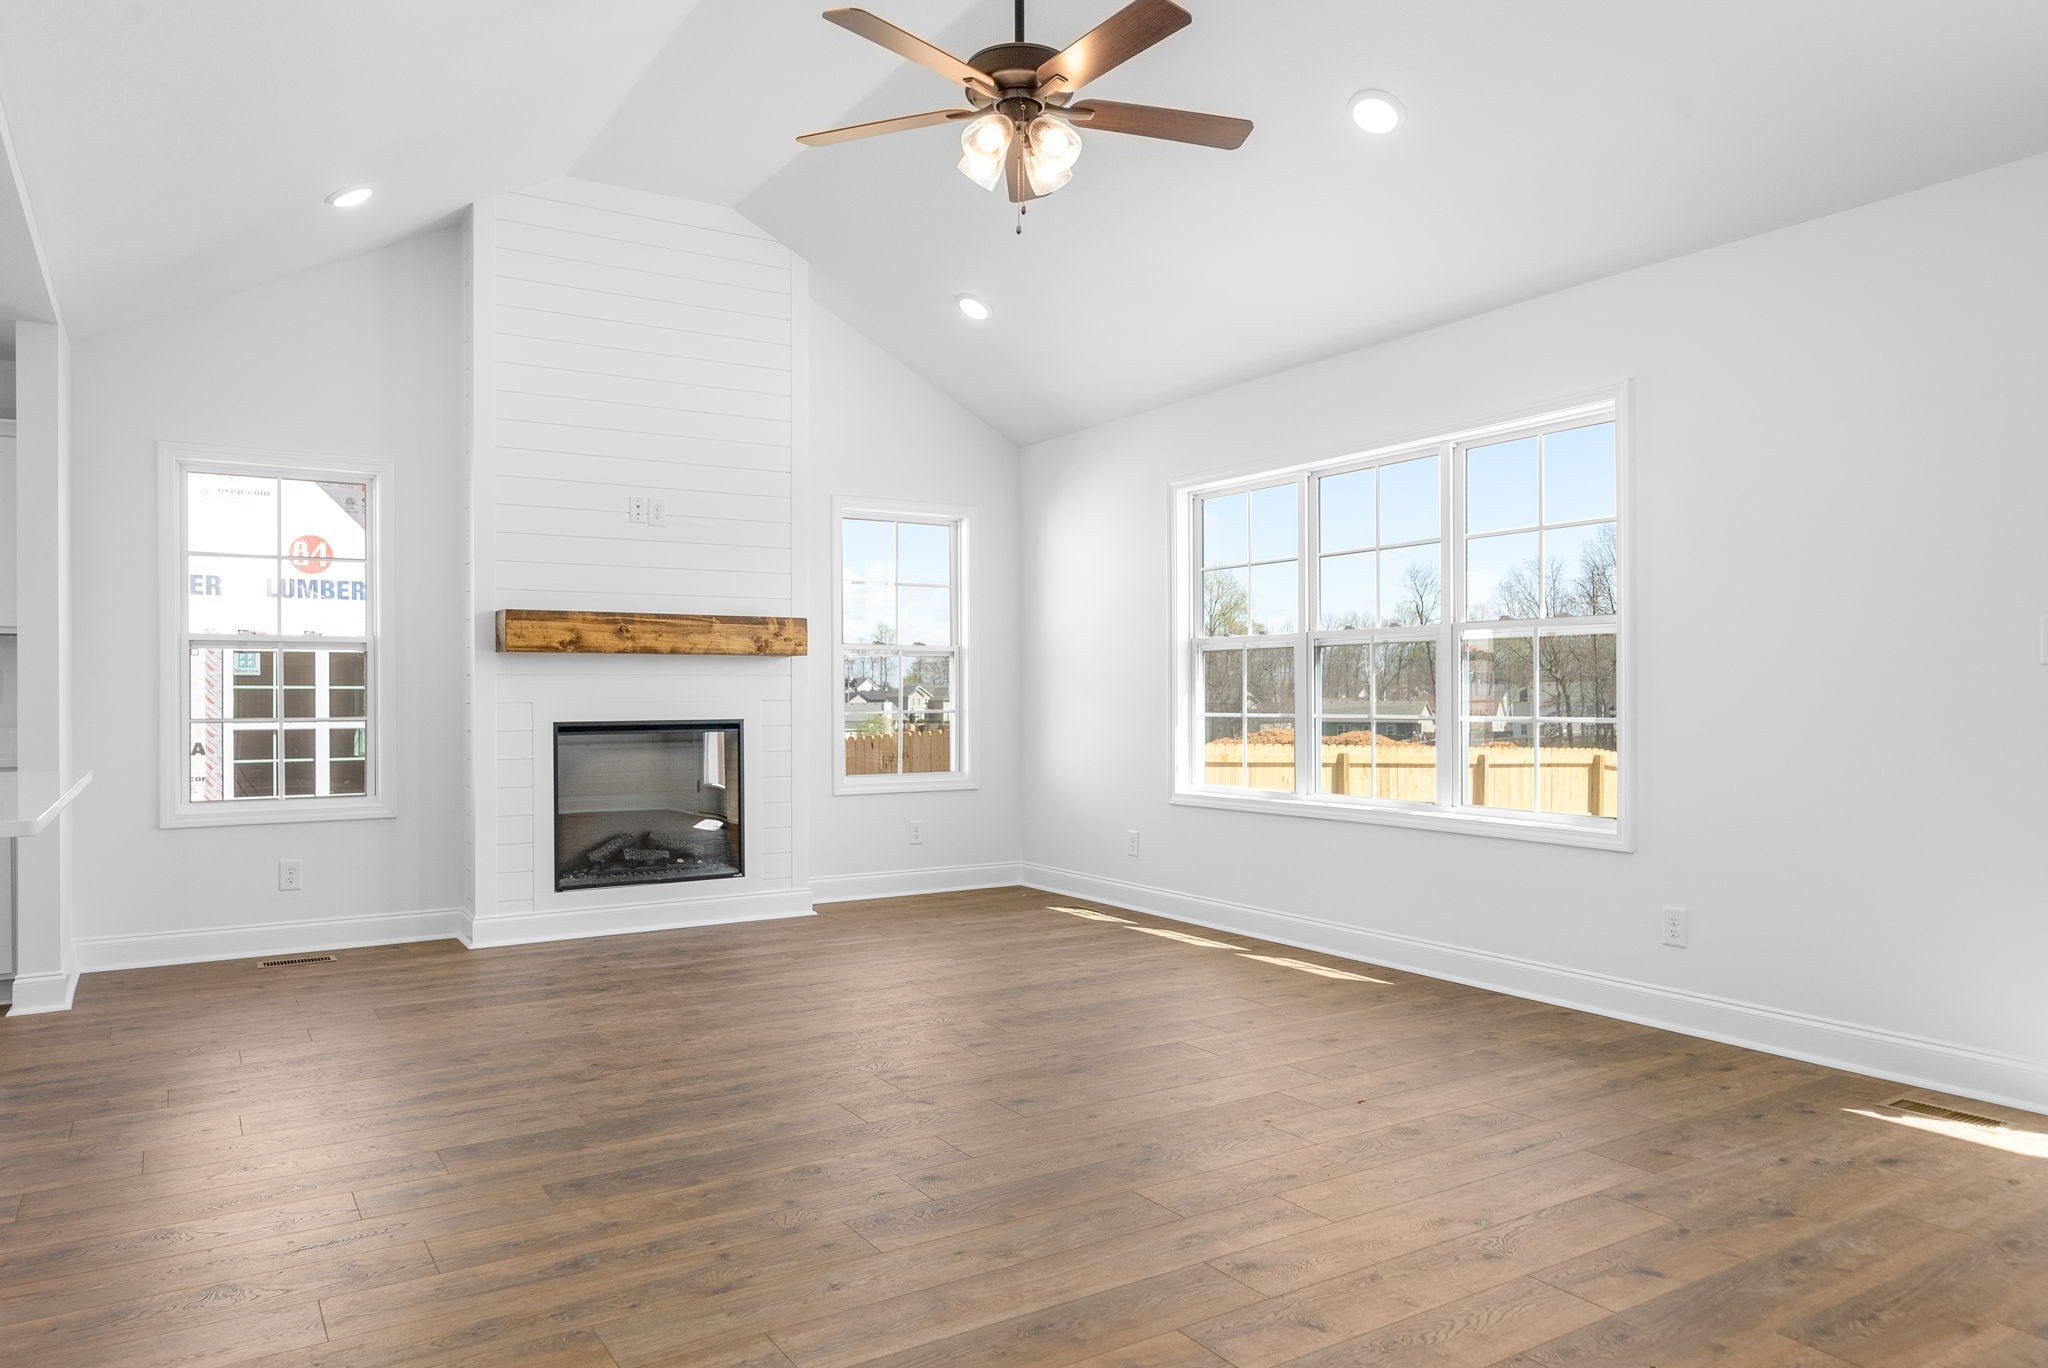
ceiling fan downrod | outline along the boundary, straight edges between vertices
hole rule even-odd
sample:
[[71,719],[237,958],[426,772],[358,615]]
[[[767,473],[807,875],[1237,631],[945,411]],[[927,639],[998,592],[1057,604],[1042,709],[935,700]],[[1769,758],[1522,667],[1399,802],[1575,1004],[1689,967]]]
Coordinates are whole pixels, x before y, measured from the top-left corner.
[[1015,41],[1020,44],[1025,42],[1025,0],[1016,0],[1015,7]]

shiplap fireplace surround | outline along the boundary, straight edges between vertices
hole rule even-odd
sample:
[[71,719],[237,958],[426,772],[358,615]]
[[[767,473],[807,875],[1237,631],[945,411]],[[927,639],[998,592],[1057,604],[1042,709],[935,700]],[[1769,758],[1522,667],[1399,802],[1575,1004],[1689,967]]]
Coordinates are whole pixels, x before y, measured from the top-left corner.
[[[594,183],[560,181],[476,205],[463,238],[469,394],[470,619],[467,796],[469,943],[484,946],[808,913],[811,903],[792,757],[813,722],[792,706],[807,662],[802,655],[613,654],[574,649],[498,650],[498,610],[801,618],[791,479],[803,436],[806,288],[802,261],[733,211]],[[744,870],[734,878],[557,890],[553,805],[556,726],[691,718],[732,720],[744,738]],[[628,519],[634,497],[664,504],[660,523]]]

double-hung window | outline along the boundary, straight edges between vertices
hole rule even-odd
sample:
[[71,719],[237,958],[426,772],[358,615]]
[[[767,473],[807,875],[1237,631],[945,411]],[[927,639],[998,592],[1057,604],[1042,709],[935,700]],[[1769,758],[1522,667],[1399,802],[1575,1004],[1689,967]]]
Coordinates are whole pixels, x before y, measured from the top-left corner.
[[1176,487],[1177,603],[1175,800],[1626,848],[1625,592],[1621,580],[1623,462],[1617,396],[1528,419],[1267,475]]
[[383,466],[166,445],[164,483],[168,649],[164,824],[168,826],[389,816],[387,689],[377,631],[383,512],[390,482]]
[[835,542],[838,565],[835,641],[838,687],[835,791],[849,793],[969,787],[973,782],[967,762],[965,583],[967,517],[964,510],[919,506],[864,507],[842,502],[835,509]]

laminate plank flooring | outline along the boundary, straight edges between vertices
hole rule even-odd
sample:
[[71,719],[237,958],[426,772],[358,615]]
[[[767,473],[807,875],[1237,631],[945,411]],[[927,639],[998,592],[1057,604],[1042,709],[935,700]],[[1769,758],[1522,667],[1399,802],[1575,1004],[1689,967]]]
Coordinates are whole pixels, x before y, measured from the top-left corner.
[[[444,942],[339,952],[336,963],[267,969],[243,961],[89,976],[71,1014],[0,1020],[0,1361],[49,1368],[961,1368],[1568,1368],[2048,1368],[2048,1120],[1736,1048],[1017,888],[831,906],[815,918],[474,952]],[[1926,1121],[1886,1105],[1906,1095],[1996,1116],[2002,1131]]]

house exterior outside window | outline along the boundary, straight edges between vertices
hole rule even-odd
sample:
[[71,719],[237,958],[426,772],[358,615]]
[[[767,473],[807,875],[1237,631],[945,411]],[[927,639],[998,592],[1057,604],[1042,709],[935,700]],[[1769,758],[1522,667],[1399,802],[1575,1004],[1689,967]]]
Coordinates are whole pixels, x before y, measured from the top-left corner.
[[378,628],[391,471],[383,462],[166,444],[160,449],[165,631],[162,826],[183,826],[390,817],[390,679]]
[[1633,587],[1626,570],[1627,458],[1624,390],[1522,418],[1289,468],[1174,486],[1174,802],[1450,830],[1625,850],[1630,847],[1629,626]]
[[970,664],[966,579],[969,512],[936,505],[868,504],[839,499],[834,506],[835,599],[834,624],[838,726],[835,744],[835,792],[844,794],[974,787],[966,699]]

